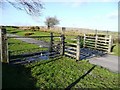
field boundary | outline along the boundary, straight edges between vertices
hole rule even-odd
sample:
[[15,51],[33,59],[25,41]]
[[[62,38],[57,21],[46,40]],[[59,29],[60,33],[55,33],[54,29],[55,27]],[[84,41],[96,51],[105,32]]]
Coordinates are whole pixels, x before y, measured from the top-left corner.
[[[75,38],[68,38],[63,35],[65,34],[63,34],[60,36],[54,36],[53,33],[50,33],[50,36],[7,36],[6,30],[7,29],[3,28],[1,29],[0,30],[0,38],[1,36],[0,40],[1,54],[1,62],[4,62],[9,63],[9,57],[8,48],[8,44],[7,39],[12,38],[50,38],[49,51],[49,52],[53,52],[54,51],[59,52],[59,54],[63,56],[64,55],[72,57],[76,59],[76,60],[80,60],[81,54],[85,56],[86,56],[86,53],[80,51],[82,51],[81,44],[82,39],[83,41],[83,48],[88,48],[96,50],[106,52],[104,53],[109,53],[111,52],[111,48],[113,44],[113,40],[111,35],[102,35],[104,36],[95,34],[94,35],[88,34],[84,34],[84,36],[79,36],[79,35]],[[53,38],[58,38],[61,40],[57,41],[53,40],[55,39]],[[58,43],[56,44],[55,42],[56,42]]]
[[[59,50],[59,54],[63,55],[63,52],[65,52],[61,50],[65,50],[60,46],[64,46],[63,43],[63,38],[64,36],[63,35],[59,36],[52,35],[54,34],[52,33],[51,32],[49,36],[10,36],[8,35],[7,37],[7,34],[6,29],[2,28],[4,29],[0,29],[0,49],[1,47],[0,53],[1,57],[0,55],[1,61],[2,62],[9,63],[10,61],[10,53],[8,49],[8,39],[14,38],[14,39],[18,38],[16,39],[29,38],[27,39],[32,38],[32,39],[37,38],[50,38],[50,40],[48,44],[49,44],[47,48],[48,48],[49,55],[53,55],[49,57],[57,56],[52,54],[54,53],[52,52],[58,52]],[[57,44],[55,43],[56,41],[55,42],[54,38],[58,38],[59,40],[58,39]],[[40,47],[43,48],[45,47]],[[44,44],[46,44],[45,42]],[[59,49],[58,47],[59,45]]]

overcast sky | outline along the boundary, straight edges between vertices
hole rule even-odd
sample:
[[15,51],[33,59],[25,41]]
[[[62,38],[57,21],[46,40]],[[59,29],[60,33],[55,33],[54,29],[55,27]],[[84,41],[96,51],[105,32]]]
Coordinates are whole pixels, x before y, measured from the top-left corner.
[[30,25],[37,25],[41,26],[45,25],[44,22],[46,18],[46,17],[51,16],[55,16],[60,20],[60,24],[57,26],[74,27],[85,28],[102,30],[117,31],[118,31],[118,0],[68,0],[70,1],[64,0],[59,1],[55,0],[42,0],[44,4],[45,9],[43,10],[42,11],[42,15],[39,17],[32,17],[27,14],[26,13],[26,12],[18,10],[9,4],[7,2],[4,6],[0,11],[1,12],[0,17],[0,25],[23,25],[21,26]]

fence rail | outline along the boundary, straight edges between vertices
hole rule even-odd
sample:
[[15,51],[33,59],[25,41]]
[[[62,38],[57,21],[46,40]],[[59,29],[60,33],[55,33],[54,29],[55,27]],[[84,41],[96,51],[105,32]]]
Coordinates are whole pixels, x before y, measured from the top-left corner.
[[112,39],[111,35],[107,36],[109,35],[106,36],[104,36],[102,37],[97,35],[97,34],[94,36],[89,36],[85,34],[84,35],[84,47],[94,48],[95,49],[107,51],[108,53],[111,52],[112,43]]
[[[52,37],[50,36],[7,36],[7,38],[45,38]],[[62,37],[60,36],[52,36],[53,37]]]
[[[111,49],[113,43],[112,36],[108,35],[107,36],[103,36],[103,37],[96,34],[97,35],[90,35],[84,34],[84,36],[78,36],[75,38],[68,38],[63,35],[65,34],[63,34],[60,36],[54,36],[53,33],[50,33],[50,36],[7,36],[6,31],[6,29],[0,29],[0,41],[1,62],[4,62],[9,63],[9,57],[8,48],[8,44],[7,39],[12,38],[50,38],[49,51],[51,54],[52,55],[53,51],[59,52],[60,55],[64,55],[72,57],[76,59],[76,60],[80,60],[80,55],[86,55],[82,52],[81,51],[81,41],[83,38],[83,47],[85,48],[87,48],[85,47],[94,49],[98,50],[101,50],[108,53],[112,50]],[[52,57],[57,56],[60,56],[57,54]],[[57,40],[54,39],[57,38]],[[49,56],[51,57],[53,56],[51,56]]]
[[[8,34],[7,36],[6,29],[2,28],[1,30],[0,28],[0,48],[1,52],[0,50],[0,56],[1,60],[0,61],[2,62],[9,63],[10,59],[11,59],[10,56],[9,57],[11,51],[8,51],[8,39],[17,38],[50,38],[50,41],[48,50],[50,54],[49,58],[50,57],[58,56],[56,55],[58,54],[54,55],[52,53],[54,52],[52,51],[57,52],[59,52],[62,56],[64,53],[64,47],[63,49],[64,45],[64,35],[58,36],[53,35],[53,33],[49,33],[51,34],[48,36],[15,36],[17,35],[13,36],[15,35],[12,36]],[[56,42],[55,38],[58,38]],[[15,57],[17,56],[12,55]],[[19,56],[21,56],[20,53]],[[23,53],[24,57],[26,54],[24,55]]]
[[[75,58],[76,60],[80,60],[80,36],[78,36],[77,39],[72,39],[74,38],[70,39],[71,38],[67,39],[69,38],[65,39],[66,40],[65,49],[65,55],[67,55],[67,56]],[[67,42],[67,40],[68,40],[68,41]],[[73,43],[73,41],[74,41],[74,42]]]

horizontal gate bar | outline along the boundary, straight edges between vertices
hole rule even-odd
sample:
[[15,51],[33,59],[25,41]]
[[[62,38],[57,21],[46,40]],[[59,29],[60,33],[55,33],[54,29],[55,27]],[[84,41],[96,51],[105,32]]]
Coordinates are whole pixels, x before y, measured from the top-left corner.
[[[52,37],[50,36],[7,36],[7,38],[44,38],[42,37],[46,38],[44,37],[48,38],[46,37]],[[54,37],[62,37],[60,36],[52,36]]]

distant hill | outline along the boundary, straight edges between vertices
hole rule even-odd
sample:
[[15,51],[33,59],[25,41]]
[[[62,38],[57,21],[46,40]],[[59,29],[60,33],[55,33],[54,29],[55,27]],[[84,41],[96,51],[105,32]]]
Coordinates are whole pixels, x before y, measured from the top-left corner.
[[[65,34],[68,34],[71,35],[69,34],[74,35],[89,34],[95,34],[96,30],[84,28],[77,28],[69,27],[65,27],[66,29],[65,30]],[[46,26],[8,26],[6,27],[11,27],[18,28],[24,30],[32,29],[32,28],[36,29],[37,28],[38,29],[39,27],[40,30],[49,31],[61,33],[62,33],[62,27],[55,26],[57,27],[52,28],[49,30],[48,30]],[[104,35],[109,34],[113,36],[114,37],[116,37],[117,36],[118,38],[118,32],[114,32],[110,31],[106,32],[108,31],[97,30],[98,35],[99,34],[103,34]]]

